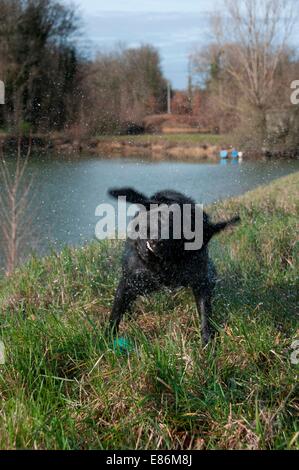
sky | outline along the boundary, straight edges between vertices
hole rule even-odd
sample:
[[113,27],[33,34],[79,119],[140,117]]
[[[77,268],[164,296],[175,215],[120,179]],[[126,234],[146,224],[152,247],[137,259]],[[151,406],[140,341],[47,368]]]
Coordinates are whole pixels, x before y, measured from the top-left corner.
[[[71,2],[78,7],[83,20],[82,25],[82,33],[79,39],[82,47],[90,54],[95,55],[97,51],[108,51],[114,48],[117,43],[121,43],[129,47],[136,47],[142,44],[149,43],[155,46],[160,51],[163,71],[167,79],[171,81],[173,88],[182,89],[187,86],[188,68],[188,56],[195,48],[209,40],[209,14],[218,7],[221,0],[75,0]],[[64,0],[67,5],[70,0]]]

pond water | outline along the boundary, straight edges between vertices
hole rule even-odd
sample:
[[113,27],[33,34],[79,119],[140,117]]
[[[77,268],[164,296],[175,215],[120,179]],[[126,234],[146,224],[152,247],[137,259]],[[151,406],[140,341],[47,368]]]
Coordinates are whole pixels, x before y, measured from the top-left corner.
[[265,184],[276,178],[299,170],[299,161],[264,161],[242,162],[224,161],[217,164],[204,163],[152,162],[135,159],[104,159],[86,158],[44,158],[31,158],[27,170],[34,178],[34,197],[32,210],[31,235],[27,242],[26,251],[33,250],[42,255],[52,249],[59,250],[65,245],[81,245],[95,238],[95,227],[98,219],[95,215],[96,206],[104,202],[116,203],[106,195],[109,187],[130,186],[149,195],[161,189],[175,189],[195,198],[198,203],[207,204],[243,193],[260,185]]

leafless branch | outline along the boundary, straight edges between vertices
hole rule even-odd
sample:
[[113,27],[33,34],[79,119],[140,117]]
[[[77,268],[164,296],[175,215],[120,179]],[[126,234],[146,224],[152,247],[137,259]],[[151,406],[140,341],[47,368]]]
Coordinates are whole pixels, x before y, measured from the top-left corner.
[[23,158],[21,147],[22,142],[20,136],[18,139],[18,147],[16,159],[11,158],[9,161],[4,158],[3,150],[0,157],[0,188],[2,185],[0,197],[0,210],[1,224],[0,228],[1,238],[1,249],[4,255],[6,276],[11,275],[21,257],[22,241],[29,235],[30,227],[30,218],[28,209],[30,205],[33,180],[27,176],[26,172],[31,151],[31,136],[30,134],[28,148],[25,156]]

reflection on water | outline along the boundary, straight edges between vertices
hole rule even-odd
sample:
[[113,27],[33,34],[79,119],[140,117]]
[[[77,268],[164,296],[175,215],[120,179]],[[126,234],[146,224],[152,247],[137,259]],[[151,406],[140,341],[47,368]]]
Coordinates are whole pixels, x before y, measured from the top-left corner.
[[[276,178],[299,170],[299,161],[285,161],[269,162],[261,161],[249,162],[230,159],[222,160],[214,164],[206,163],[151,162],[139,160],[85,158],[81,159],[42,159],[34,158],[29,162],[28,173],[35,176],[35,205],[32,209],[34,214],[32,231],[34,236],[28,241],[28,249],[33,248],[40,253],[48,252],[50,248],[60,249],[64,244],[73,245],[82,244],[94,238],[96,221],[95,210],[98,205],[108,201],[107,189],[114,186],[132,186],[138,190],[150,194],[162,189],[175,189],[195,198],[198,203],[208,204],[232,196],[241,194],[259,185],[267,183]],[[111,203],[116,203],[109,199]]]
[[219,159],[219,165],[224,166],[232,165],[235,166],[241,165],[243,162],[243,158],[236,158],[230,159],[226,158],[223,158]]

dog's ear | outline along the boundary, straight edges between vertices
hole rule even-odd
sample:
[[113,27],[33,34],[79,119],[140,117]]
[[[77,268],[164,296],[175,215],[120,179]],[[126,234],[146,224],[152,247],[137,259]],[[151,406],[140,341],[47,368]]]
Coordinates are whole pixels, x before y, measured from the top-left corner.
[[131,203],[132,204],[141,204],[145,206],[149,205],[149,199],[143,194],[139,192],[134,190],[133,188],[125,187],[123,188],[114,188],[109,190],[108,193],[111,196],[116,199],[119,197],[126,197],[127,202]]
[[241,218],[238,216],[235,217],[227,221],[220,222],[215,224],[209,223],[208,224],[204,231],[204,244],[206,244],[210,241],[212,237],[218,234],[222,231],[229,227],[234,225],[240,222]]

